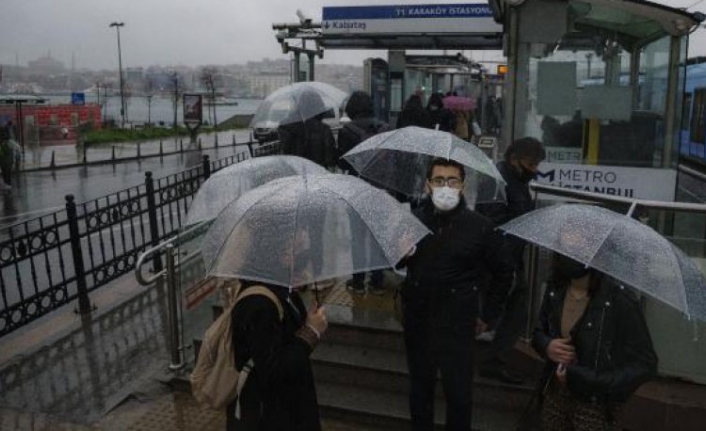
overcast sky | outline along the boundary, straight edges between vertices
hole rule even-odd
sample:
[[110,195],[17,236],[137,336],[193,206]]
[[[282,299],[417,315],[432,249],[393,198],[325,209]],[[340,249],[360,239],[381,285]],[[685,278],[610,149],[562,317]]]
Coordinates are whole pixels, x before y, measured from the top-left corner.
[[[316,21],[320,20],[322,6],[327,5],[450,3],[455,1],[413,0],[396,1],[392,0],[124,0],[2,0],[2,11],[0,15],[0,64],[14,64],[17,56],[21,65],[48,53],[70,67],[72,52],[75,56],[77,68],[102,69],[117,69],[117,51],[115,30],[108,27],[113,20],[126,23],[121,32],[123,60],[124,67],[158,65],[194,65],[242,63],[263,58],[287,58],[282,54],[271,27],[272,22],[296,22],[296,9],[300,8]],[[361,65],[363,59],[377,53],[354,51],[330,51],[325,53],[325,62]],[[706,55],[706,30],[700,29],[691,36],[690,55]],[[698,0],[660,0],[657,2],[676,7],[685,7],[694,4]],[[471,54],[477,60],[489,60],[497,58],[497,54],[476,52]],[[689,10],[706,11],[706,1]],[[455,3],[483,3],[470,0]]]

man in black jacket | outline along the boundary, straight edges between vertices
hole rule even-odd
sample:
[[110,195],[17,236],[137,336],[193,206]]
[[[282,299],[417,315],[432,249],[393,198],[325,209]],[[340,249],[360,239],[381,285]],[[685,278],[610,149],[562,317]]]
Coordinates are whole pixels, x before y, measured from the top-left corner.
[[[527,320],[527,290],[523,262],[525,242],[515,237],[505,236],[505,245],[515,267],[515,281],[502,318],[496,328],[496,333],[488,350],[481,360],[480,375],[484,377],[496,378],[506,383],[519,384],[523,381],[522,376],[508,369],[503,357],[512,350]],[[498,163],[497,167],[506,183],[506,203],[483,204],[478,206],[478,211],[491,218],[496,225],[500,225],[533,210],[535,206],[529,190],[529,181],[536,178],[538,165],[544,159],[546,154],[541,142],[534,138],[526,137],[513,142],[505,152],[505,160]]]
[[[408,272],[402,291],[404,337],[411,383],[410,394],[410,407],[413,430],[431,431],[434,427],[434,389],[439,370],[447,405],[446,429],[450,431],[470,431],[472,415],[473,357],[473,343],[474,333],[484,328],[485,322],[494,320],[499,313],[512,280],[512,264],[502,251],[502,242],[491,221],[484,216],[468,209],[461,195],[465,178],[464,166],[450,160],[438,159],[431,164],[427,177],[426,191],[432,196],[415,210],[415,215],[434,233],[422,240],[405,262]],[[481,318],[478,318],[478,288],[489,272],[495,283],[489,293]]]
[[[332,168],[335,163],[335,140],[331,128],[322,121],[327,114],[325,105],[321,97],[313,90],[305,89],[299,97],[294,111],[290,112],[290,117],[278,129],[279,138],[282,145],[284,154],[302,157],[327,168]],[[302,118],[310,113],[320,113],[310,118]]]

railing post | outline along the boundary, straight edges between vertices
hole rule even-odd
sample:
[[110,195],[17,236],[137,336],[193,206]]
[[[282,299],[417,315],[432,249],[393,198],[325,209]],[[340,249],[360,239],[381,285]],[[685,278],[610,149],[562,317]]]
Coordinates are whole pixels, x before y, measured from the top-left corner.
[[140,159],[141,157],[141,143],[139,140],[137,143],[137,158]]
[[82,314],[90,313],[92,309],[88,295],[80,236],[78,222],[78,218],[73,194],[65,195],[67,216],[69,230],[73,264],[75,273],[78,297],[78,306],[77,313]]
[[163,142],[160,138],[159,153],[160,157],[164,156],[163,155]]
[[[156,197],[155,195],[154,182],[151,171],[146,171],[145,176],[146,196],[147,202],[151,244],[154,248],[159,244],[159,233],[157,217]],[[158,252],[154,254],[153,261],[153,271],[158,272],[163,269],[162,262]]]
[[247,144],[249,150],[250,156],[250,158],[253,158],[254,156],[253,143],[251,139]]
[[55,162],[55,152],[56,151],[52,150],[51,160],[50,164],[50,168],[54,169],[56,167]]
[[205,155],[204,154],[202,163],[203,167],[203,170],[204,180],[206,180],[210,177],[211,171],[210,160],[209,155]]
[[116,160],[116,156],[115,147],[113,144],[112,149],[111,160],[114,162]]
[[179,331],[178,302],[177,282],[174,245],[167,243],[166,250],[166,261],[167,269],[166,273],[167,285],[168,314],[171,363],[169,367],[172,370],[177,370],[183,367],[184,364],[182,360]]
[[180,138],[179,142],[180,146],[180,152],[183,153],[184,151],[183,142],[183,138]]
[[232,136],[232,145],[235,146],[236,146],[236,137],[234,133]]
[[198,150],[201,151],[202,149],[202,141],[200,136],[198,139]]

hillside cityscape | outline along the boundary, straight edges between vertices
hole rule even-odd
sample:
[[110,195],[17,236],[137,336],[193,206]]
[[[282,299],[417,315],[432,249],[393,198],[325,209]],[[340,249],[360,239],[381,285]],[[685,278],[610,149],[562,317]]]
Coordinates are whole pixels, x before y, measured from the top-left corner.
[[[128,96],[138,96],[157,95],[173,91],[176,81],[180,91],[207,92],[206,75],[213,80],[216,93],[220,96],[232,98],[264,98],[273,91],[290,83],[291,60],[285,59],[271,59],[267,58],[260,61],[250,61],[244,64],[234,64],[217,66],[207,65],[194,67],[184,66],[166,66],[124,67],[125,90]],[[119,93],[119,75],[117,70],[92,70],[68,65],[48,53],[44,56],[28,61],[26,65],[0,65],[0,93],[38,94],[65,94],[73,92],[83,92],[89,95],[98,92],[109,96]],[[363,67],[358,66],[316,63],[316,80],[330,84],[344,91],[349,92],[362,87],[363,79]],[[307,67],[304,63],[302,70]]]

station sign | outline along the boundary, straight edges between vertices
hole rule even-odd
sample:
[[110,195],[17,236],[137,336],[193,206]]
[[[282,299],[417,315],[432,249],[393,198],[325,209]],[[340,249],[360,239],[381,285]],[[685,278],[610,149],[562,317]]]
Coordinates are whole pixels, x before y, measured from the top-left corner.
[[502,33],[503,29],[501,25],[495,22],[491,8],[486,4],[425,4],[411,5],[324,7],[322,15],[322,30],[324,34],[412,34],[429,33],[434,34],[455,33],[486,33],[491,34]]
[[[643,168],[612,166],[603,166],[561,163],[544,162],[539,165],[537,183],[576,190],[630,198],[673,202],[675,198],[677,173],[675,169],[655,168]],[[543,195],[543,198],[554,199],[565,199],[557,197]]]

